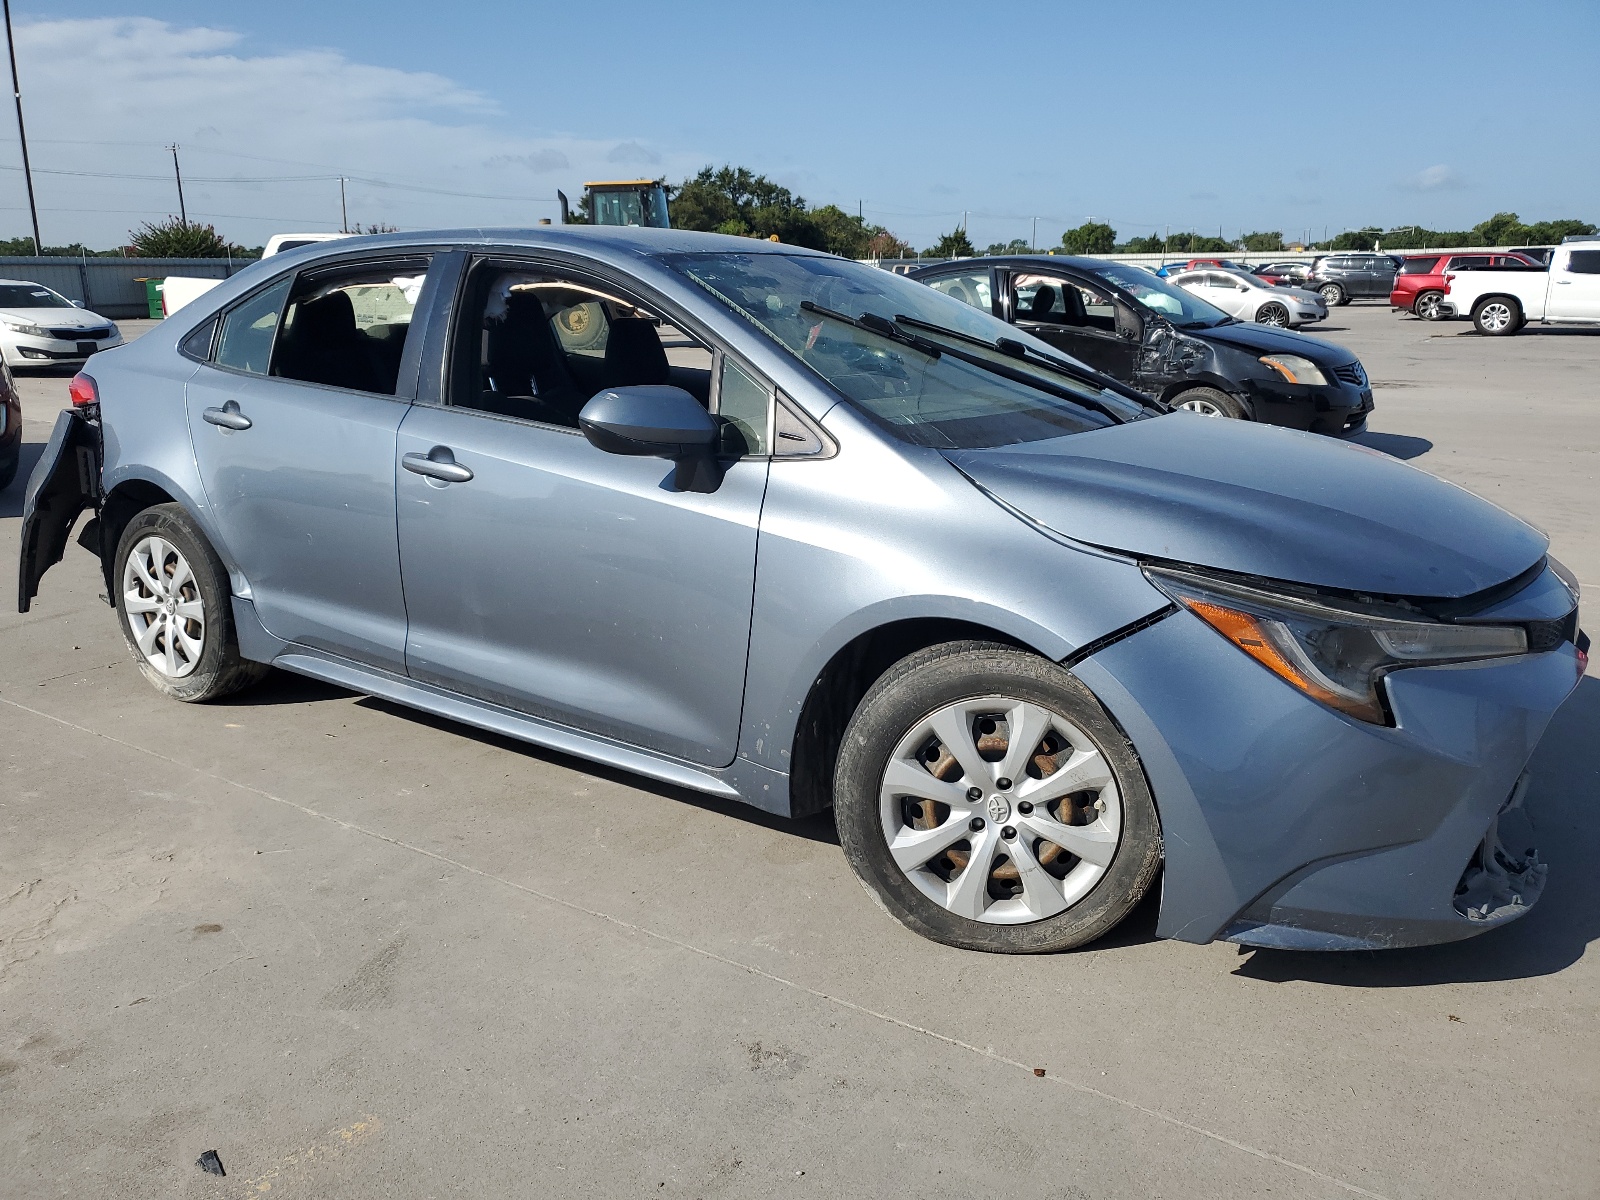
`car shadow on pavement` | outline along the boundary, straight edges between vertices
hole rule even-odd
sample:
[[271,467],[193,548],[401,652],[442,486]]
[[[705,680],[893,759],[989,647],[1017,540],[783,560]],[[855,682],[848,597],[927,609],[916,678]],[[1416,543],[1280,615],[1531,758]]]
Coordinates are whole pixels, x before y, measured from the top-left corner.
[[0,518],[21,516],[23,511],[24,493],[29,476],[45,449],[45,443],[24,443],[20,448],[19,466],[14,481],[0,495]]
[[1371,448],[1400,459],[1409,460],[1419,457],[1433,449],[1434,443],[1427,439],[1413,436],[1376,432],[1366,432],[1349,439],[1354,443]]
[[1595,728],[1600,727],[1600,678],[1586,677],[1552,721],[1528,768],[1534,774],[1528,803],[1537,828],[1539,849],[1550,870],[1545,893],[1529,915],[1497,930],[1463,941],[1425,948],[1325,954],[1255,949],[1234,974],[1267,982],[1300,981],[1355,988],[1407,987],[1531,978],[1557,973],[1580,959],[1590,943],[1600,939],[1600,893],[1593,885],[1596,863],[1600,861],[1600,825],[1593,816],[1600,808],[1600,761],[1592,752]]

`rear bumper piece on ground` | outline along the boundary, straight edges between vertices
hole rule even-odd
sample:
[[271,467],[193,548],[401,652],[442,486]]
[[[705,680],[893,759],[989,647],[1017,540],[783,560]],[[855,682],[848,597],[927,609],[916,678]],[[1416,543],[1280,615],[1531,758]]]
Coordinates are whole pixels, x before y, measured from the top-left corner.
[[1371,949],[1439,943],[1473,936],[1523,914],[1542,891],[1543,869],[1532,852],[1518,781],[1549,720],[1578,683],[1578,652],[1570,642],[1550,651],[1477,663],[1394,672],[1386,682],[1396,727],[1366,725],[1317,704],[1264,670],[1187,612],[1180,612],[1077,665],[1075,671],[1121,722],[1144,763],[1161,818],[1166,860],[1158,935],[1200,943],[1223,937],[1249,944],[1304,949]]

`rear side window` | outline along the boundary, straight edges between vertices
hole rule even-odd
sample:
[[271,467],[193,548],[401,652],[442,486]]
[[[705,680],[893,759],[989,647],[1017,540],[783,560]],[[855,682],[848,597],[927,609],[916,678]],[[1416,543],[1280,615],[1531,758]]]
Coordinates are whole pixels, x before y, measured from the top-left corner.
[[396,394],[400,362],[414,311],[430,262],[428,256],[338,266],[304,272],[297,280],[286,309],[272,359],[271,374],[279,377],[351,390],[390,395]]
[[1600,274],[1600,250],[1571,251],[1567,270],[1572,273]]
[[1400,269],[1399,274],[1406,275],[1433,274],[1439,262],[1439,258],[1431,257],[1425,258],[1414,258],[1406,260]]
[[218,365],[265,376],[269,365],[280,316],[292,280],[285,278],[242,302],[223,317],[221,334],[213,361]]
[[992,312],[990,278],[987,270],[947,276],[928,281],[932,288],[987,313]]
[[1466,269],[1487,267],[1490,263],[1490,256],[1460,256],[1451,261],[1451,269]]

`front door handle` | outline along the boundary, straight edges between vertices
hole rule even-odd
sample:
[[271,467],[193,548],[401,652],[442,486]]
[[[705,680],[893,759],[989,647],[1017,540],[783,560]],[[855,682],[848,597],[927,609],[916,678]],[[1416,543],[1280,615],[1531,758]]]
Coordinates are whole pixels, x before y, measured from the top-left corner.
[[229,430],[245,430],[251,428],[253,422],[241,413],[237,402],[230,400],[220,408],[213,407],[203,410],[202,416],[204,421]]
[[456,462],[451,451],[445,446],[435,446],[427,454],[408,452],[402,456],[402,466],[407,470],[426,477],[449,483],[464,483],[474,478],[473,470]]

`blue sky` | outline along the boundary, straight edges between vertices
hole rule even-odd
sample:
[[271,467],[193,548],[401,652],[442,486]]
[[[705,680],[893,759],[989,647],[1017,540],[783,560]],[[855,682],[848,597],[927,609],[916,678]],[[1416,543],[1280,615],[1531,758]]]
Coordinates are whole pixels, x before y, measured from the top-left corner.
[[[1458,3],[834,4],[452,3],[277,0],[254,6],[151,0],[136,5],[58,0],[46,10],[17,0],[13,10],[45,241],[116,245],[137,221],[176,210],[166,143],[181,144],[190,213],[249,245],[283,229],[338,228],[338,175],[347,175],[352,219],[401,225],[524,224],[553,214],[556,187],[575,193],[585,178],[662,173],[675,180],[709,162],[749,165],[818,202],[856,209],[921,246],[965,219],[976,244],[1031,237],[1035,215],[1041,244],[1093,216],[1128,236],[1164,228],[1313,230],[1410,223],[1458,229],[1505,208],[1531,220],[1567,216],[1600,221],[1600,3]],[[24,233],[27,220],[20,173],[0,169],[0,233]],[[9,111],[0,117],[0,168],[19,163]]]

